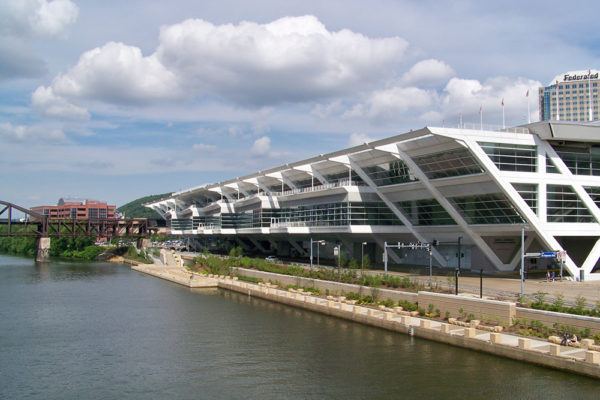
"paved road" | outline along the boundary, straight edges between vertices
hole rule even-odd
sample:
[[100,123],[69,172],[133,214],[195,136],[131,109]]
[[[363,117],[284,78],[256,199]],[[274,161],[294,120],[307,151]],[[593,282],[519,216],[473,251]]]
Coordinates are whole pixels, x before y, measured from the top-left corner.
[[[557,295],[562,294],[567,304],[573,304],[575,300],[578,296],[583,296],[587,301],[588,306],[593,307],[600,301],[600,281],[590,282],[557,281],[553,282],[537,279],[529,279],[525,281],[524,293],[526,297],[533,299],[536,293],[540,291],[546,293],[545,302],[552,302]],[[485,296],[517,299],[520,293],[521,287],[520,279],[483,277],[483,291]],[[480,286],[480,279],[477,277],[459,277],[459,292],[467,292],[479,294]],[[447,277],[434,276],[433,279],[439,286],[447,288],[450,286]],[[410,277],[426,284],[429,282],[429,276]],[[402,276],[409,276],[411,274],[391,272],[391,274]],[[451,290],[455,290],[453,281],[451,284]]]

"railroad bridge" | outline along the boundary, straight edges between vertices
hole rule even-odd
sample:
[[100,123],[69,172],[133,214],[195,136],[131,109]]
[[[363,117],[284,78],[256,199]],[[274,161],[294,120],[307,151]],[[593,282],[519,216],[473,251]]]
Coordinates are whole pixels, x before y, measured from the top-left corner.
[[[123,219],[51,219],[47,216],[5,201],[0,200],[0,236],[8,236],[33,237],[37,238],[38,243],[36,255],[36,261],[49,261],[50,238],[69,237],[92,237],[101,238],[124,237],[143,239],[148,237],[150,232],[146,218]],[[17,211],[24,214],[24,218],[17,220],[13,220],[13,211]]]

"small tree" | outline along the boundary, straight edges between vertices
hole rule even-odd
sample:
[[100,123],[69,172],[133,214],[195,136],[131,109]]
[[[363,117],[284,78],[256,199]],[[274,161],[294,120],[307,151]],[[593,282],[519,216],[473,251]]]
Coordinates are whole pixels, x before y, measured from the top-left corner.
[[362,259],[362,264],[361,264],[363,269],[369,269],[371,268],[371,264],[369,255],[367,254],[365,254]]
[[238,257],[242,257],[243,255],[243,248],[241,247],[242,246],[232,247],[229,253],[229,257],[233,258]]

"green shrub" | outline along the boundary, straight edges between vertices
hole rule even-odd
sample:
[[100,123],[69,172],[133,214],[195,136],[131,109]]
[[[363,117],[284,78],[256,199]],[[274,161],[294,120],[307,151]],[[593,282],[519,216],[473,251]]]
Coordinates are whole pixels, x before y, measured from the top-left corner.
[[254,283],[262,283],[264,279],[252,277],[241,275],[238,274],[237,276],[240,281],[244,281]]

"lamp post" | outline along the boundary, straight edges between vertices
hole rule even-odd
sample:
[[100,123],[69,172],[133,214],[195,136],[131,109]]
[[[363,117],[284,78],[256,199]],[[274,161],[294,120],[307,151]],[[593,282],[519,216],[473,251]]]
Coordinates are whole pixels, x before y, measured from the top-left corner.
[[363,275],[364,271],[364,246],[368,243],[366,242],[362,242],[361,245],[361,276]]
[[310,239],[310,267],[312,270],[313,266],[313,241],[311,237]]
[[319,253],[320,247],[321,245],[325,245],[326,243],[326,241],[322,240],[317,242],[317,264],[319,268],[320,266]]
[[458,266],[458,271],[462,270],[461,269],[461,244],[462,236],[459,236],[458,239],[458,262],[457,260]]

